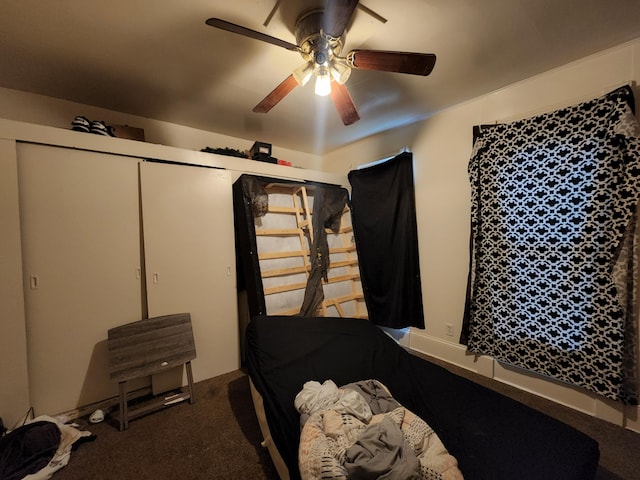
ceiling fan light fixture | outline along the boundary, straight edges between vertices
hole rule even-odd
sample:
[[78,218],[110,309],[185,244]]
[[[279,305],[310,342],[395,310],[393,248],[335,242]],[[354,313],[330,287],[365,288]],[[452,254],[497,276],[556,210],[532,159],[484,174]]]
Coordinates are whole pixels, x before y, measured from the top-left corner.
[[321,66],[317,68],[315,87],[315,94],[319,96],[328,96],[331,92],[331,76],[327,67]]
[[335,81],[341,85],[344,85],[348,79],[351,73],[351,68],[344,64],[336,61],[333,61],[331,65],[330,70],[332,76]]
[[301,65],[292,71],[294,77],[300,86],[305,86],[313,75],[315,68],[314,62],[309,61]]

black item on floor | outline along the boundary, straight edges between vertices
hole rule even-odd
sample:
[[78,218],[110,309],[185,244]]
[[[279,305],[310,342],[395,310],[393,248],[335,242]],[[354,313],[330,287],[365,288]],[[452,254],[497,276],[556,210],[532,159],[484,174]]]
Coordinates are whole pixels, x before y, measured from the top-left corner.
[[6,435],[0,438],[0,480],[17,480],[37,472],[46,466],[54,456],[59,446],[61,438],[61,432],[56,424],[48,421],[36,421],[17,428]]

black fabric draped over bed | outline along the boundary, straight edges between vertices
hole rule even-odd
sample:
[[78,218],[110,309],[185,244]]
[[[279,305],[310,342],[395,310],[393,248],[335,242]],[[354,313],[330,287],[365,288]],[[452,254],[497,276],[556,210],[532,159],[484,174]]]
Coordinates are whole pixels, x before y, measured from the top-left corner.
[[292,479],[300,478],[298,466],[298,446],[300,435],[299,416],[294,406],[294,398],[308,380],[322,382],[331,378],[338,386],[366,379],[377,379],[387,386],[396,400],[419,416],[433,428],[449,452],[456,457],[465,479],[518,480],[558,479],[569,480],[594,479],[600,453],[597,442],[573,428],[511,399],[456,375],[441,367],[410,354],[372,323],[362,319],[315,317],[277,317],[259,316],[252,319],[246,331],[246,358],[249,374],[257,390],[263,398],[265,411],[272,438],[287,466]]
[[424,329],[424,318],[421,285],[413,174],[412,153],[405,152],[388,161],[366,168],[349,172],[348,177],[352,187],[351,202],[352,219],[364,293],[370,320],[376,324],[392,328],[418,327]]

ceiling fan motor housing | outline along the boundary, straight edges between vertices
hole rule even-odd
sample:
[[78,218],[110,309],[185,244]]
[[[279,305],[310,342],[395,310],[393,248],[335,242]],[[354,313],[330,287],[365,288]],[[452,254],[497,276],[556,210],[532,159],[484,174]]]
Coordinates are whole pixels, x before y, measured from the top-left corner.
[[313,9],[302,14],[297,20],[295,30],[296,40],[300,48],[301,53],[305,60],[314,62],[318,65],[326,65],[334,56],[338,56],[342,48],[342,37],[336,38],[322,34],[323,9]]
[[315,62],[319,65],[323,65],[327,63],[327,52],[323,50],[319,50],[315,52],[314,58]]

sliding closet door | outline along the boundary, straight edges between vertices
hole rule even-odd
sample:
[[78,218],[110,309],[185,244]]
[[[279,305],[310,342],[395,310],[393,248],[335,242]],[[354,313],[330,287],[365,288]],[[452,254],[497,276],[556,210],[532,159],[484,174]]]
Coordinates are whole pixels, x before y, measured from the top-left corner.
[[29,380],[32,404],[36,414],[55,414],[117,395],[117,385],[109,381],[106,340],[108,328],[141,319],[140,243],[137,159],[85,151],[29,144],[18,144],[18,165]]
[[0,317],[2,324],[2,335],[0,335],[0,379],[2,387],[0,391],[0,416],[6,426],[11,427],[19,421],[25,412],[25,406],[29,404],[28,373],[25,320],[23,298],[21,245],[20,238],[16,141],[0,139],[0,227],[1,231],[0,236]]
[[[149,317],[184,312],[191,312],[197,357],[192,363],[195,382],[239,368],[239,350],[234,237],[231,178],[228,171],[201,167],[144,162],[140,166],[144,246]],[[154,385],[154,390],[162,391]]]

